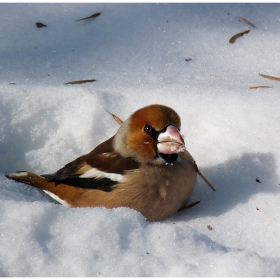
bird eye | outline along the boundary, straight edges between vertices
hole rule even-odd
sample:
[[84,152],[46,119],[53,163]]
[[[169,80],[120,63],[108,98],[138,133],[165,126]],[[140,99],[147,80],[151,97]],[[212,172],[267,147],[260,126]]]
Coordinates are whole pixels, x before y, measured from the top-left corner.
[[144,131],[148,133],[152,132],[152,126],[151,126],[147,124],[146,126],[145,124]]

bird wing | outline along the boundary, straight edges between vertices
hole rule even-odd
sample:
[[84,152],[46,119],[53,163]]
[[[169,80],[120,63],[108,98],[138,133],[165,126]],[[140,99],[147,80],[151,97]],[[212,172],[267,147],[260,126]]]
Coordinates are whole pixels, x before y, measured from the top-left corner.
[[126,171],[139,168],[140,164],[132,158],[125,158],[115,151],[112,144],[113,140],[113,136],[111,138],[102,143],[89,153],[80,157],[69,163],[55,173],[51,174],[42,175],[47,181],[56,183],[57,184],[65,184],[76,187],[88,189],[97,189],[109,192],[113,190],[114,185],[124,180],[124,175]]

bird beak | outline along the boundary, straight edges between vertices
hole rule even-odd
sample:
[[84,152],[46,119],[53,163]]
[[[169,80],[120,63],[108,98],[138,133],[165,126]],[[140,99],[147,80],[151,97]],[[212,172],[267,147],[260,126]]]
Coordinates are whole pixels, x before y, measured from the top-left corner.
[[165,131],[159,134],[157,141],[158,140],[157,146],[158,152],[158,153],[169,154],[173,154],[181,152],[185,150],[185,145],[182,136],[179,131],[175,126],[171,125],[169,125]]

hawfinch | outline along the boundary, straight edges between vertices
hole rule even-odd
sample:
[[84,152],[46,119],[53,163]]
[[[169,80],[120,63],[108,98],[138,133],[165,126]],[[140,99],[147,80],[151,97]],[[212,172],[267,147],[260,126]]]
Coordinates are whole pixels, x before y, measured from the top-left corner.
[[109,208],[122,207],[128,207],[140,212],[148,221],[161,220],[171,216],[186,205],[187,201],[195,186],[198,170],[193,158],[186,149],[180,130],[181,123],[178,114],[171,108],[161,105],[151,105],[135,111],[127,120],[123,122],[115,135],[99,145],[89,153],[78,158],[63,167],[53,174],[38,175],[27,172],[18,172],[7,175],[8,178],[40,188],[58,202],[69,207],[105,207]]

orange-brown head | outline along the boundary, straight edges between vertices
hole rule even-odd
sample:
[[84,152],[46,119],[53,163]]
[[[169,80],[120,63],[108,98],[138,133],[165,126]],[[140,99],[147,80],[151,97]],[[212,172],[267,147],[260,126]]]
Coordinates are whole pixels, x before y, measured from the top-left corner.
[[156,164],[174,163],[178,157],[178,153],[184,150],[185,148],[183,139],[179,131],[181,124],[180,118],[174,110],[167,106],[155,104],[147,106],[138,110],[130,116],[130,118],[126,121],[124,123],[118,131],[115,137],[114,142],[115,149],[124,156],[134,158],[140,162],[152,162]]

